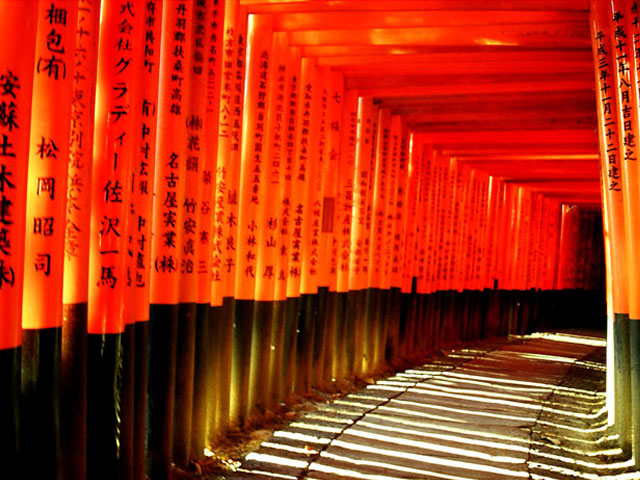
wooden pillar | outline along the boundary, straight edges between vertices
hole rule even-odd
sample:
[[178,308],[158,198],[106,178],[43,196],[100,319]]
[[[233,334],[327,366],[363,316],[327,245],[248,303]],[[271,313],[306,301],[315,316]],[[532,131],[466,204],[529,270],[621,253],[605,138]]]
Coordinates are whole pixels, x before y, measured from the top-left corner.
[[[214,311],[211,307],[213,276],[213,256],[215,245],[216,174],[218,145],[218,126],[220,103],[220,90],[222,83],[222,55],[224,32],[224,14],[225,2],[215,1],[207,3],[204,31],[205,37],[194,53],[194,61],[201,56],[204,62],[197,62],[196,68],[202,67],[206,76],[205,97],[206,101],[203,123],[206,127],[206,134],[201,130],[199,134],[202,150],[198,156],[198,169],[200,177],[202,202],[198,210],[199,242],[197,267],[198,283],[195,365],[191,444],[191,458],[199,458],[213,436],[216,395],[215,385],[221,369],[217,362],[219,358],[219,344],[220,336],[215,327]],[[201,91],[194,94],[198,97],[202,97]]]
[[[24,289],[22,307],[21,426],[21,451],[23,459],[23,478],[56,478],[59,465],[60,352],[61,341],[65,219],[69,145],[69,131],[74,69],[75,35],[77,23],[77,4],[72,3],[40,1],[37,6],[38,12],[28,165],[24,270]],[[8,151],[13,135],[2,133],[2,137]],[[29,121],[26,115],[22,117],[22,125],[26,130]],[[5,217],[11,207],[5,201]]]
[[0,431],[0,460],[8,477],[19,478],[21,474],[19,463],[20,441],[19,435],[20,427],[21,354],[22,328],[21,323],[24,269],[24,242],[28,164],[31,147],[29,129],[34,71],[34,55],[39,9],[39,4],[35,2],[26,6],[13,1],[1,1],[0,8],[3,12],[0,22],[0,44],[9,45],[19,39],[23,48],[0,48],[0,104],[10,113],[9,120],[0,127],[0,309],[3,313],[0,317],[0,380],[4,386],[0,393],[0,423],[3,427]]
[[608,392],[614,400],[614,421],[618,429],[621,445],[624,451],[630,453],[630,422],[629,332],[628,287],[623,190],[624,183],[622,165],[623,158],[618,139],[620,124],[615,92],[614,72],[617,68],[614,51],[612,51],[614,35],[610,25],[613,13],[609,4],[601,2],[591,1],[591,33],[596,83],[596,95],[599,121],[598,126],[603,184],[603,202],[605,206],[606,218],[604,222],[605,230],[605,238],[608,243],[608,260],[610,271],[611,302],[613,317],[608,319],[613,335],[613,365],[609,364],[609,369],[615,372],[613,390]]
[[151,478],[165,479],[169,477],[173,455],[174,418],[176,373],[176,356],[180,294],[180,271],[184,258],[182,254],[186,164],[186,121],[187,101],[189,92],[187,81],[190,45],[188,41],[192,16],[192,4],[183,0],[165,0],[162,6],[161,48],[160,52],[158,117],[156,146],[153,215],[153,230],[155,234],[151,241],[150,306],[149,340],[148,471]]
[[82,13],[78,15],[76,37],[76,73],[73,77],[74,91],[72,105],[66,217],[62,339],[61,362],[61,462],[60,471],[62,476],[81,479],[86,478],[86,451],[87,447],[86,430],[87,402],[87,320],[89,251],[90,235],[91,182],[94,128],[94,116],[99,25],[100,0],[89,0],[81,3]]

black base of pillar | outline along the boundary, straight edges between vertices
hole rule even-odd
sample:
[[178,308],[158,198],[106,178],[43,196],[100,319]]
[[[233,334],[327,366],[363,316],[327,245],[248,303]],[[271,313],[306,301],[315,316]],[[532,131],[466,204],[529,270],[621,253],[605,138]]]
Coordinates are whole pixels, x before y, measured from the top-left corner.
[[297,348],[296,359],[297,366],[296,379],[296,393],[303,395],[310,393],[313,364],[313,358],[315,334],[315,325],[317,313],[316,305],[316,295],[305,294],[301,296],[301,306],[300,319],[297,331]]
[[87,478],[92,479],[114,479],[119,477],[120,470],[121,385],[122,357],[122,334],[89,334],[87,339],[88,351],[88,368],[87,383],[88,387],[87,404]]
[[173,454],[174,462],[181,468],[186,468],[190,459],[191,424],[193,408],[194,371],[195,351],[195,338],[197,307],[196,303],[183,303],[179,305],[176,353],[176,377],[174,419]]
[[251,416],[256,415],[265,415],[270,404],[269,395],[271,382],[270,373],[270,365],[272,330],[274,307],[274,303],[270,301],[255,301],[253,308],[253,325],[252,336],[249,396],[249,412]]
[[0,433],[0,464],[3,472],[6,472],[7,478],[20,478],[19,473],[19,427],[20,383],[21,347],[0,350],[0,384],[4,386],[0,391]]
[[120,462],[120,480],[134,480],[135,421],[135,391],[136,333],[135,324],[126,325],[121,339],[122,349],[121,376],[120,423],[120,446],[119,450]]
[[222,306],[212,308],[211,312],[212,320],[212,330],[211,334],[213,349],[213,369],[211,370],[213,395],[214,399],[211,418],[212,426],[209,434],[210,440],[219,436],[230,423],[230,402],[232,359],[232,355],[234,324],[235,299],[228,297],[223,300]]
[[335,319],[335,333],[333,340],[335,343],[333,351],[333,357],[332,380],[339,387],[342,382],[346,379],[346,357],[347,319],[346,315],[348,300],[348,292],[336,292]]
[[22,461],[22,473],[20,478],[27,480],[43,480],[56,479],[58,474],[58,461],[60,457],[59,418],[61,328],[23,330],[22,345],[20,424],[20,445]]
[[149,322],[137,322],[135,326],[135,386],[134,409],[135,413],[134,422],[134,480],[145,480],[147,450],[146,449],[147,427],[147,393],[148,379],[149,343]]
[[253,325],[253,318],[254,302],[250,300],[240,300],[236,299],[234,320],[231,375],[230,420],[232,425],[240,427],[246,426],[248,419],[250,366],[251,362],[251,345]]
[[173,430],[173,419],[175,400],[176,359],[176,344],[178,317],[178,305],[152,305],[150,307],[149,336],[149,359],[148,408],[148,475],[154,480],[168,480],[170,475],[172,456]]
[[283,358],[282,370],[284,399],[287,400],[294,393],[296,382],[297,367],[296,362],[297,343],[298,337],[297,332],[301,310],[301,301],[300,297],[287,298],[285,305],[285,318]]
[[629,322],[629,338],[630,346],[629,350],[630,364],[630,386],[631,404],[630,408],[631,416],[631,443],[632,453],[636,468],[640,468],[640,319],[631,319]]
[[273,304],[273,321],[271,335],[271,343],[274,348],[270,350],[269,365],[269,374],[271,381],[269,388],[269,408],[273,410],[277,410],[284,398],[284,384],[282,372],[283,368],[284,343],[285,331],[285,323],[286,301],[275,301]]
[[317,305],[318,313],[315,332],[316,339],[314,353],[314,366],[313,379],[312,383],[314,387],[325,391],[331,384],[331,378],[333,355],[333,339],[335,336],[335,319],[336,293],[329,291],[327,287],[321,287],[318,292]]
[[615,396],[614,401],[616,430],[620,437],[620,446],[625,454],[630,456],[632,452],[631,445],[631,390],[629,365],[630,367],[629,320],[628,315],[624,314],[615,314],[614,319],[613,331],[614,343]]
[[61,383],[60,428],[61,444],[60,471],[61,477],[82,480],[86,479],[86,450],[87,388],[87,303],[64,305],[63,310],[62,342],[61,351]]
[[203,455],[204,448],[207,444],[207,437],[210,426],[209,422],[212,411],[212,393],[211,384],[212,376],[208,370],[213,367],[211,363],[212,353],[211,335],[212,321],[209,304],[197,304],[197,310],[195,332],[195,346],[193,403],[190,458],[198,458]]

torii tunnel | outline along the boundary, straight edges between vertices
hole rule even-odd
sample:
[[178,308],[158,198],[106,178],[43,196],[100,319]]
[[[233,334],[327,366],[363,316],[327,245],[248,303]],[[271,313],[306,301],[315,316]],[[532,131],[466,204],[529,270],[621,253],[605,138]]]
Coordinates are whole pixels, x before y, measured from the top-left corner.
[[0,477],[10,479],[169,479],[174,466],[184,467],[232,429],[241,430],[313,391],[330,392],[462,342],[568,328],[607,327],[607,419],[627,457],[640,465],[640,35],[637,1],[537,0],[0,0]]

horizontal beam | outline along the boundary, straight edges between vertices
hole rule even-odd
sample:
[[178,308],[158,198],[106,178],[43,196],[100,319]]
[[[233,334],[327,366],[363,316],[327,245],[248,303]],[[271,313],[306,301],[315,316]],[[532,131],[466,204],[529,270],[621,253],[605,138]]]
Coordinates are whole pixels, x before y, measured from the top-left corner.
[[332,12],[341,11],[383,11],[450,10],[530,10],[534,11],[555,10],[581,11],[588,12],[589,8],[588,0],[520,0],[516,1],[508,0],[406,0],[401,1],[395,0],[309,0],[240,0],[240,4],[246,7],[249,12],[263,13],[286,12],[317,12],[328,11]]
[[[506,70],[502,73],[470,75],[463,75],[459,76],[443,74],[429,74],[411,73],[388,75],[383,70],[377,74],[357,74],[345,75],[345,87],[361,90],[384,89],[409,89],[418,86],[432,86],[469,87],[475,84],[480,90],[483,84],[534,83],[542,81],[551,82],[582,81],[595,79],[593,72],[556,74],[552,73],[510,73]],[[590,81],[588,89],[593,91],[594,82]]]
[[442,144],[438,145],[437,149],[439,153],[445,156],[468,157],[480,156],[484,157],[491,156],[496,159],[523,158],[533,155],[538,155],[550,156],[550,159],[555,161],[554,156],[560,157],[565,155],[569,160],[574,155],[591,155],[599,159],[598,143],[592,141],[585,143],[555,143],[551,144],[529,143],[520,143],[468,144]]
[[449,63],[407,63],[395,64],[392,56],[367,65],[359,65],[355,64],[331,67],[335,70],[349,76],[378,75],[382,72],[386,75],[418,74],[423,75],[471,75],[502,74],[507,70],[512,74],[550,74],[593,73],[593,61],[573,61],[533,62],[524,60],[501,63],[495,62],[467,62],[461,58],[459,62]]
[[561,179],[566,180],[581,180],[598,181],[600,174],[600,167],[599,162],[591,161],[554,162],[550,165],[551,162],[541,163],[528,161],[488,162],[474,162],[469,165],[475,170],[482,171],[491,175],[504,178],[510,181],[533,181],[535,180],[544,181]]
[[592,208],[601,209],[601,197],[600,193],[581,194],[575,193],[556,193],[550,192],[544,194],[545,197],[556,200],[566,204],[575,205],[586,205]]
[[390,98],[407,98],[427,96],[441,96],[502,93],[542,93],[560,91],[574,92],[578,91],[593,92],[594,83],[591,76],[586,78],[571,80],[553,79],[530,81],[512,81],[498,80],[486,83],[469,81],[465,83],[420,84],[388,85],[374,85],[362,83],[357,86],[358,94],[364,97],[372,97],[381,99]]
[[[368,11],[358,12],[357,16],[350,11],[324,11],[283,13],[274,15],[273,28],[277,31],[330,30],[339,28],[356,29],[455,26],[537,23],[570,23],[585,22],[584,12],[575,10],[512,10],[500,9],[489,12],[485,9],[456,10],[452,9],[442,10]],[[448,4],[453,5],[455,1]]]
[[365,45],[423,45],[468,46],[488,45],[499,46],[555,47],[559,48],[574,47],[590,47],[588,23],[585,18],[585,22],[575,23],[540,23],[512,25],[486,26],[438,27],[384,29],[328,30],[312,30],[288,33],[289,43],[295,46],[318,45],[344,45],[348,46]]
[[367,44],[346,46],[338,44],[328,45],[308,45],[300,47],[302,57],[342,57],[386,55],[393,55],[398,57],[409,55],[452,54],[496,53],[513,53],[526,54],[530,52],[547,52],[551,54],[559,50],[569,52],[591,53],[590,49],[585,44],[578,47],[556,46],[540,46],[536,47],[512,45],[436,45],[373,45]]
[[593,60],[591,50],[584,48],[579,50],[575,49],[563,50],[532,50],[525,52],[503,51],[497,50],[487,51],[466,49],[459,52],[425,53],[406,53],[392,49],[376,52],[372,54],[359,54],[355,52],[345,56],[322,56],[317,59],[318,66],[336,67],[394,63],[398,65],[411,64],[428,64],[432,65],[449,64],[457,64],[462,62],[507,64],[511,65],[518,62],[528,62],[533,64],[565,62],[577,62],[588,63],[593,69]]
[[590,103],[595,107],[595,96],[592,91],[569,91],[560,90],[556,91],[550,91],[541,96],[538,92],[510,92],[476,93],[462,95],[457,93],[446,96],[396,97],[384,101],[385,106],[402,106],[406,107],[417,106],[424,104],[438,104],[444,106],[454,103],[475,103],[510,104],[517,103],[520,105],[531,105],[543,103],[551,103],[553,104],[567,102],[571,103],[578,102],[585,103]]
[[555,114],[576,113],[582,114],[586,113],[593,115],[596,105],[594,96],[586,92],[582,94],[569,94],[565,95],[553,94],[533,96],[529,95],[523,96],[518,94],[497,96],[485,95],[478,96],[468,95],[460,95],[454,98],[446,97],[416,97],[409,103],[404,102],[384,101],[380,102],[381,107],[391,109],[400,114],[411,115],[447,113],[452,114],[467,114],[497,112],[505,113],[510,112],[515,114],[522,113],[542,113],[547,117]]
[[440,145],[447,144],[460,145],[464,144],[478,146],[485,144],[500,144],[511,145],[515,148],[520,144],[548,145],[559,144],[585,144],[597,147],[597,133],[591,129],[579,129],[573,130],[556,129],[552,130],[535,130],[493,131],[489,130],[483,131],[467,132],[463,135],[458,132],[416,133],[414,142],[423,142],[429,144]]
[[454,131],[466,134],[469,132],[485,129],[491,129],[492,131],[533,130],[550,130],[556,128],[572,128],[576,129],[588,127],[593,129],[597,128],[596,122],[594,118],[588,115],[569,117],[556,116],[551,118],[512,116],[506,112],[504,115],[494,114],[485,118],[474,121],[464,120],[458,120],[443,122],[423,123],[415,123],[410,116],[406,118],[407,124],[413,131],[420,133],[426,133],[447,132]]
[[[599,164],[599,155],[596,153],[589,153],[587,152],[574,154],[552,153],[517,153],[511,154],[499,153],[495,151],[490,151],[486,153],[454,155],[459,161],[466,162],[470,162],[487,163],[485,162],[510,164],[516,162],[586,162],[590,163],[594,162]],[[451,155],[453,152],[444,152],[442,153]]]

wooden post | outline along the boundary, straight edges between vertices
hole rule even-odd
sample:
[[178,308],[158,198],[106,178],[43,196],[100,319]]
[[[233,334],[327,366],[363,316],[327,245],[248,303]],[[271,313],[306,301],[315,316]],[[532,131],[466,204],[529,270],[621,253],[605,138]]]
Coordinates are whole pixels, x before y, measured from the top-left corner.
[[156,165],[154,187],[155,196],[153,207],[154,235],[151,242],[150,306],[149,335],[149,386],[148,467],[151,478],[165,479],[169,478],[173,456],[174,416],[176,380],[176,356],[180,294],[180,269],[184,257],[182,253],[184,210],[181,200],[185,199],[186,151],[186,117],[188,88],[184,64],[188,64],[190,46],[188,40],[192,16],[191,4],[181,0],[165,0],[162,5],[161,56],[159,73],[158,132],[155,160]]
[[73,78],[74,90],[71,125],[66,218],[62,339],[61,362],[61,476],[66,477],[84,479],[86,475],[86,451],[87,447],[86,430],[87,400],[87,321],[89,250],[90,238],[91,180],[94,128],[94,115],[99,27],[100,0],[88,0],[81,4],[82,12],[77,19],[76,50],[83,53],[76,56],[76,73]]
[[[31,110],[27,190],[24,271],[24,287],[22,305],[21,423],[20,430],[24,478],[55,478],[59,468],[59,448],[60,368],[65,218],[69,147],[69,132],[74,69],[75,35],[77,23],[77,4],[40,1],[37,6],[37,33],[35,47],[35,67]],[[17,135],[3,131],[4,155],[9,153],[11,140],[18,141]],[[7,201],[12,197],[4,196],[4,218],[13,213]],[[26,129],[30,119],[23,114],[21,122],[14,122]]]
[[598,126],[603,184],[603,201],[606,213],[605,226],[605,237],[609,243],[609,259],[611,277],[613,316],[609,321],[613,334],[613,365],[609,365],[610,369],[615,372],[615,382],[613,394],[615,405],[613,410],[614,420],[620,436],[620,444],[625,452],[631,454],[630,435],[630,410],[629,343],[629,311],[624,209],[623,192],[624,179],[621,164],[623,160],[618,139],[620,125],[616,98],[612,91],[616,88],[612,80],[616,67],[615,56],[611,49],[614,35],[610,25],[613,13],[609,4],[601,2],[592,1],[590,19],[592,44],[596,84],[596,95],[599,121]]
[[[202,47],[193,54],[206,59],[201,65],[198,60],[196,68],[202,67],[206,76],[206,109],[203,120],[206,127],[206,135],[199,133],[203,151],[198,157],[198,169],[200,173],[202,203],[199,208],[197,221],[200,226],[197,269],[198,279],[198,296],[197,300],[195,362],[191,446],[190,458],[197,458],[201,456],[213,433],[213,421],[216,397],[215,383],[219,373],[219,367],[216,361],[219,357],[219,335],[215,328],[213,311],[211,307],[213,272],[213,257],[215,238],[215,208],[217,155],[218,149],[218,119],[219,119],[223,40],[224,36],[224,12],[225,2],[215,1],[207,3],[204,31],[205,36]],[[203,95],[201,90],[197,95]]]
[[0,460],[9,478],[19,478],[21,474],[19,458],[20,446],[20,426],[21,356],[22,330],[21,321],[24,269],[24,242],[28,164],[31,149],[29,129],[34,71],[34,54],[40,5],[36,2],[26,5],[10,1],[1,1],[0,8],[3,12],[0,22],[0,44],[9,45],[20,39],[21,49],[9,48],[0,49],[0,103],[13,113],[13,121],[0,127],[0,268],[0,309],[3,313],[0,317],[0,381],[4,387],[0,393],[0,424],[4,425],[0,432]]

